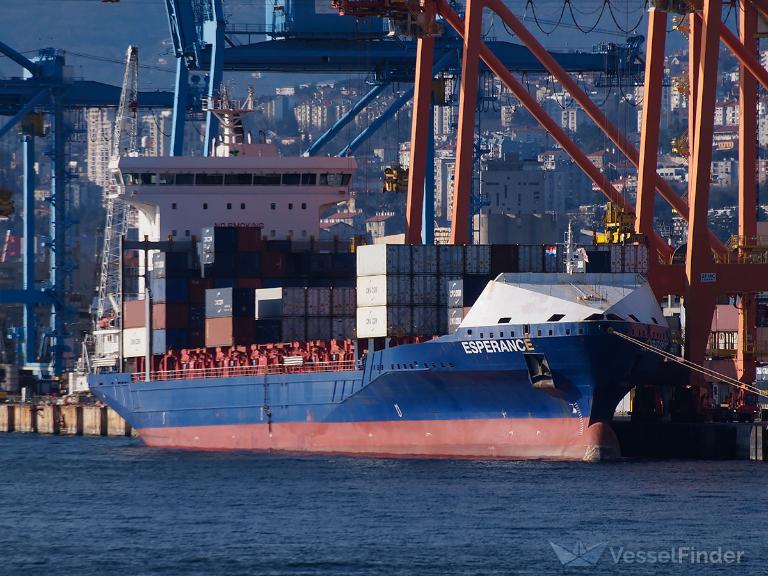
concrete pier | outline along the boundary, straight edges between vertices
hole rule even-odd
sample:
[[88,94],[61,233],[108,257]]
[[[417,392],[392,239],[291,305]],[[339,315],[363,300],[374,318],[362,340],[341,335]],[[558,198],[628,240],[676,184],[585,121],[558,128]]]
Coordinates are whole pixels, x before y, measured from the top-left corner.
[[107,413],[107,434],[110,436],[131,436],[131,428],[125,420],[116,412],[110,408]]
[[83,407],[84,433],[85,435],[96,436],[107,436],[107,424],[108,422],[107,407],[89,406]]
[[36,422],[37,413],[36,406],[29,404],[14,405],[15,415],[15,432],[24,433],[35,433],[37,430]]
[[60,407],[56,405],[43,405],[37,407],[36,426],[36,432],[42,434],[59,434],[60,430]]
[[83,435],[84,428],[83,423],[83,407],[74,405],[66,405],[60,407],[60,427],[59,434],[66,435]]
[[27,404],[0,404],[0,432],[13,432],[64,435],[113,436],[131,436],[133,431],[126,421],[111,408],[91,405],[65,405],[43,404],[39,405]]
[[768,460],[767,422],[747,423],[714,423],[634,422],[627,420],[613,421],[612,426],[619,440],[622,457],[633,458],[722,460]]
[[0,404],[0,432],[15,432],[15,411],[13,406],[8,404]]

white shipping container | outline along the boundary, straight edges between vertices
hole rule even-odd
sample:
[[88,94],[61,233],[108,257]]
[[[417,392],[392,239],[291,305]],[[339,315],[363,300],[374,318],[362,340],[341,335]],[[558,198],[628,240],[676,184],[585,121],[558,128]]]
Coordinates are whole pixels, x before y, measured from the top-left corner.
[[610,271],[613,273],[618,273],[623,271],[623,258],[622,256],[624,247],[619,245],[612,245],[610,248]]
[[440,330],[440,321],[439,323],[440,309],[436,306],[414,306],[412,311],[413,333],[414,336],[430,336],[437,335]]
[[255,319],[263,319],[278,318],[283,315],[283,288],[263,288],[254,290],[255,296]]
[[[449,292],[450,282],[462,281],[462,276],[440,276],[438,279],[438,305],[445,306],[449,301],[450,297],[453,296],[455,301],[458,297],[463,303],[463,286],[454,286],[454,292],[452,296]],[[462,294],[455,293],[458,288],[460,288]]]
[[281,321],[282,340],[285,342],[300,341],[304,342],[307,338],[306,331],[306,317],[302,316],[284,316]]
[[377,276],[366,276],[357,278],[357,307],[368,306],[407,305],[411,304],[411,276],[379,275]]
[[335,317],[332,319],[331,330],[331,338],[339,340],[355,338],[355,330],[356,318],[353,316],[344,316],[342,317]]
[[419,275],[412,277],[412,303],[415,305],[428,305],[435,306],[440,304],[439,299],[439,294],[438,283],[439,277],[434,275]]
[[637,246],[637,272],[641,274],[648,274],[649,258],[648,247],[643,245]]
[[331,323],[331,318],[328,316],[319,316],[315,317],[307,317],[307,340],[328,340],[332,338]]
[[283,316],[302,316],[306,315],[306,288],[300,287],[288,287],[286,288],[282,288],[283,310]]
[[356,317],[356,338],[367,338],[391,336],[409,336],[411,332],[411,308],[404,306],[375,306],[371,307],[358,307]]
[[436,274],[438,270],[438,247],[435,245],[411,245],[412,274]]
[[306,292],[307,296],[307,316],[331,316],[331,289],[327,287],[309,287]]
[[439,269],[441,274],[463,274],[464,268],[464,246],[460,245],[441,245],[438,247],[439,261]]
[[357,276],[391,275],[396,274],[407,275],[411,273],[411,247],[405,245],[385,244],[364,245],[357,248]]
[[136,328],[124,329],[122,332],[122,341],[123,357],[128,358],[143,357],[146,353],[146,345],[147,341],[146,336],[147,331],[145,327]]
[[463,308],[448,308],[446,316],[446,332],[449,334],[454,333],[461,323],[463,319]]
[[490,270],[491,250],[489,245],[467,245],[465,251],[465,272],[472,275],[489,274]]
[[637,273],[637,266],[636,245],[628,245],[622,247],[624,251],[624,272],[633,273]]
[[332,289],[331,298],[332,296],[332,314],[335,316],[354,316],[356,308],[356,289],[352,287],[337,287]]

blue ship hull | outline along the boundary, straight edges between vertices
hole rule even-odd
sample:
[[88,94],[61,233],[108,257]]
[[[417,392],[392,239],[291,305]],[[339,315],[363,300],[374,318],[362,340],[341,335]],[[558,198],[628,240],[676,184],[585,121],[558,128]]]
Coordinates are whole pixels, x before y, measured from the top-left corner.
[[360,370],[174,380],[133,381],[131,373],[94,374],[89,383],[95,395],[122,415],[150,445],[182,448],[275,450],[412,456],[581,459],[616,455],[619,446],[608,425],[618,402],[633,386],[657,379],[663,367],[661,358],[607,332],[607,326],[642,337],[642,325],[617,321],[531,325],[525,338],[508,337],[524,328],[506,325],[507,337],[493,328],[476,329],[476,338],[448,336],[420,344],[403,345],[368,354]]

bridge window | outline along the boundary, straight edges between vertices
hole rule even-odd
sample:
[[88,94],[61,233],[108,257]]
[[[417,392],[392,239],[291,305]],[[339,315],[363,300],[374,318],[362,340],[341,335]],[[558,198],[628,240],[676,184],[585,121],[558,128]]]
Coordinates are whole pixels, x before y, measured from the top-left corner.
[[208,205],[207,203],[203,203],[203,206],[202,206],[204,210],[207,210],[208,209]]
[[328,173],[324,174],[320,174],[320,185],[337,186],[347,186],[351,178],[351,174],[339,173]]
[[240,209],[243,210],[245,210],[246,206],[245,202],[240,204]]
[[317,181],[317,175],[313,173],[306,173],[301,175],[301,185],[316,185]]
[[225,185],[251,185],[252,181],[252,176],[250,173],[246,174],[242,173],[236,174],[225,174],[224,180]]
[[177,202],[176,204],[175,202],[171,204],[171,208],[174,210],[178,209],[177,208]]
[[299,185],[301,181],[301,175],[297,173],[287,173],[282,175],[282,184],[285,185],[293,185],[291,186]]
[[276,210],[276,203],[271,203],[270,205],[270,209],[272,210]]
[[281,174],[254,174],[253,185],[262,186],[279,186],[281,182]]
[[175,185],[175,174],[171,173],[160,173],[158,179],[158,183],[161,185]]
[[176,185],[194,185],[194,174],[188,173],[180,173],[175,175],[175,179]]
[[307,208],[307,204],[303,202],[302,204],[301,202],[301,208],[302,210],[306,210]]
[[229,203],[228,202],[226,206],[228,210],[231,210],[232,209],[232,205],[233,204]]
[[198,173],[196,176],[196,185],[222,185],[223,179],[223,174]]

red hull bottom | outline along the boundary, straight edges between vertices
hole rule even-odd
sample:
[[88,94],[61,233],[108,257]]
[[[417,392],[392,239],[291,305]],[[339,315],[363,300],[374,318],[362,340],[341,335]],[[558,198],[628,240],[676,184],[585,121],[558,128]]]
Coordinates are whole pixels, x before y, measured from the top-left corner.
[[138,431],[145,443],[154,447],[208,450],[241,450],[347,454],[404,457],[417,457],[523,459],[605,460],[619,456],[618,440],[608,424],[597,423],[585,428],[578,419],[484,419],[480,420],[365,422],[347,423],[303,423],[253,424],[143,429]]

